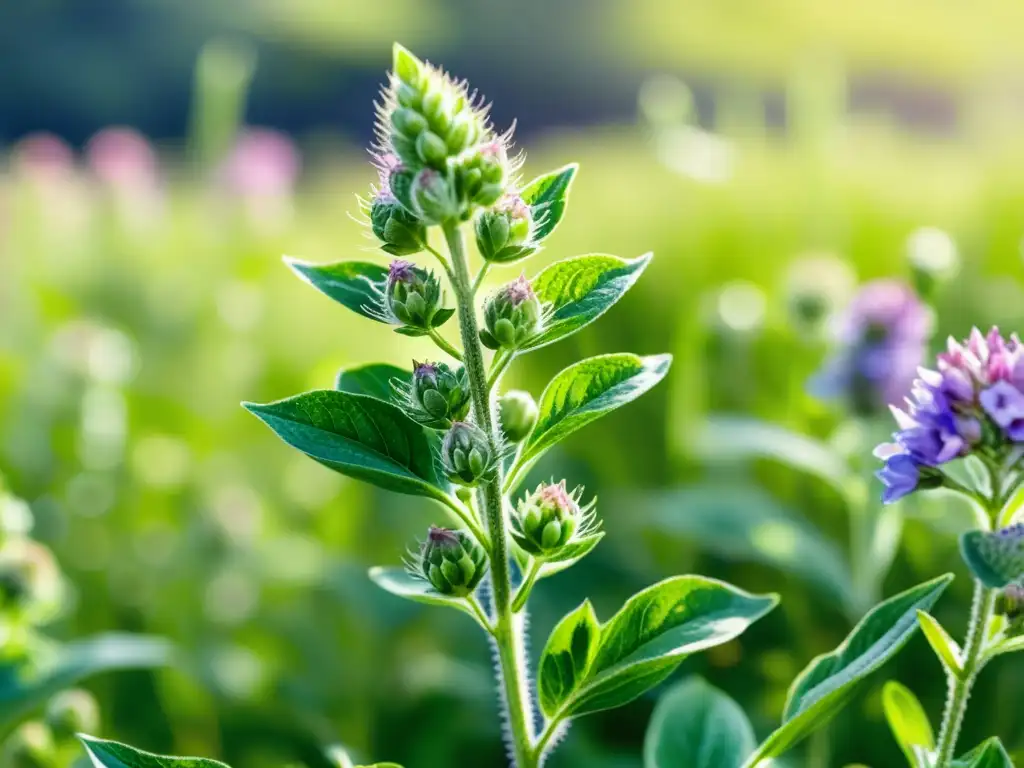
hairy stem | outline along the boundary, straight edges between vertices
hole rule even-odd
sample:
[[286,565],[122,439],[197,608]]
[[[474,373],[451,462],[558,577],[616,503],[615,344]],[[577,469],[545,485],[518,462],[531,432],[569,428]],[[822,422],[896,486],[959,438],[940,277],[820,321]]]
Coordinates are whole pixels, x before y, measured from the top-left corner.
[[949,691],[936,750],[936,768],[948,768],[955,756],[956,745],[972,687],[983,664],[983,653],[988,627],[993,616],[996,591],[986,587],[980,582],[976,582],[970,620],[962,658],[963,670],[958,677],[950,676]]
[[[532,748],[533,734],[533,717],[525,666],[525,629],[523,620],[516,618],[511,609],[511,586],[502,485],[503,481],[500,463],[494,474],[483,481],[480,488],[480,497],[491,543],[490,550],[494,637],[499,661],[499,681],[507,714],[509,747],[517,768],[536,768],[538,762]],[[462,232],[455,222],[444,225],[444,232],[450,254],[460,330],[475,422],[487,435],[492,453],[498,455],[500,444],[495,428],[492,399],[477,324],[473,283],[470,277]]]

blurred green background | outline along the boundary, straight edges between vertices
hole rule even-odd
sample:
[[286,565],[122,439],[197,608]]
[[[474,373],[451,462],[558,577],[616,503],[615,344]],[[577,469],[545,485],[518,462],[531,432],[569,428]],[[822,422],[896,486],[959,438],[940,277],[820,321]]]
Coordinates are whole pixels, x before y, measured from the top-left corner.
[[[420,766],[503,766],[489,649],[468,619],[403,602],[376,589],[364,575],[370,565],[397,562],[440,510],[345,480],[289,450],[237,405],[329,385],[339,366],[380,359],[400,364],[431,355],[431,347],[350,315],[294,279],[279,261],[283,253],[317,262],[363,257],[373,245],[348,214],[375,177],[364,150],[372,131],[372,103],[395,39],[468,79],[491,100],[499,127],[516,119],[528,177],[573,160],[582,163],[566,220],[529,272],[556,258],[597,251],[632,257],[653,249],[657,257],[639,285],[597,325],[519,361],[508,380],[537,394],[552,374],[586,353],[676,353],[668,383],[574,439],[537,469],[537,478],[563,475],[597,493],[608,538],[582,565],[538,587],[532,620],[535,650],[559,616],[588,595],[605,618],[633,591],[670,574],[698,572],[783,596],[782,607],[734,643],[686,663],[744,704],[761,736],[777,723],[790,680],[814,655],[833,648],[850,629],[850,616],[800,559],[751,556],[743,531],[691,523],[713,514],[723,470],[753,513],[798,515],[842,546],[847,529],[840,499],[815,479],[774,464],[713,467],[704,460],[707,413],[749,414],[825,440],[846,417],[805,394],[804,383],[827,354],[827,341],[792,322],[792,288],[809,256],[834,258],[864,278],[910,275],[905,256],[923,226],[949,233],[960,256],[959,274],[938,297],[939,338],[993,322],[1015,331],[1024,305],[1020,248],[1024,233],[1024,50],[1018,45],[1024,7],[1010,0],[940,5],[909,0],[830,4],[777,0],[535,0],[513,3],[484,0],[232,0],[30,0],[0,3],[0,472],[36,515],[35,535],[55,549],[74,594],[52,634],[65,639],[114,628],[167,635],[187,652],[180,670],[110,674],[87,684],[104,706],[104,735],[158,751],[217,756],[237,766],[322,765],[321,746],[341,741],[359,755]],[[883,719],[878,692],[887,675],[913,686],[936,722],[946,688],[938,664],[919,637],[791,766],[901,765]],[[887,595],[949,569],[960,575],[936,612],[958,634],[965,623],[970,588],[956,552],[956,522],[937,501],[914,506],[884,591]],[[551,766],[638,767],[651,698],[577,722]],[[1024,670],[1010,658],[988,670],[972,700],[963,746],[996,732],[1018,750]]]

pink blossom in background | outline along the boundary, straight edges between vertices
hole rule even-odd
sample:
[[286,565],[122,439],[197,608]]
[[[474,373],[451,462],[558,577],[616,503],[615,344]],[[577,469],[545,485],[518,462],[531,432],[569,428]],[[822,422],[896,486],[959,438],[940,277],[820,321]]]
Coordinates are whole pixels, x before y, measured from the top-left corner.
[[73,173],[75,164],[74,152],[64,140],[54,134],[46,132],[40,132],[27,135],[13,147],[11,164],[13,172],[18,175],[44,182],[58,180]]
[[244,197],[267,198],[288,196],[292,193],[301,168],[301,157],[293,140],[282,132],[266,128],[249,128],[242,133],[228,156],[223,169],[223,178],[232,191]]
[[113,188],[124,190],[150,189],[156,185],[160,175],[159,160],[153,147],[146,137],[132,128],[117,126],[102,129],[89,140],[85,150],[86,163],[97,179]]

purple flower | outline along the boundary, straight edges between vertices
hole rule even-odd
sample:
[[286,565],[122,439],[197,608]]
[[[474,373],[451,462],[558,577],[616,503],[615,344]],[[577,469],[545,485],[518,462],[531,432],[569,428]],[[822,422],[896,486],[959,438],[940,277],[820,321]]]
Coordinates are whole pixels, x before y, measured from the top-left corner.
[[986,414],[1014,441],[1024,440],[1024,394],[1007,381],[1001,380],[981,392],[979,396],[980,403]]
[[919,466],[910,455],[903,453],[897,453],[892,455],[887,459],[883,468],[875,474],[885,485],[882,499],[885,504],[894,502],[913,492],[917,488],[920,478]]
[[398,282],[405,283],[411,283],[416,277],[415,273],[416,267],[412,262],[400,259],[395,259],[390,263],[388,273],[388,283],[393,284]]

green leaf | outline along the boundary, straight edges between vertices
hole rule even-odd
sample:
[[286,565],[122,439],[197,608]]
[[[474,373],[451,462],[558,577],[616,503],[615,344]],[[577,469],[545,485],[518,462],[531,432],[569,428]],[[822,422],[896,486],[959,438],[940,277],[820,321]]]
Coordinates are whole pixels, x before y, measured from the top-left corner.
[[518,481],[548,449],[572,433],[602,416],[634,400],[655,386],[667,373],[671,363],[671,355],[644,357],[623,353],[588,358],[565,369],[555,376],[543,392],[538,403],[538,421],[522,445],[513,469],[509,474],[508,488],[514,488]]
[[539,348],[565,338],[595,320],[616,303],[637,280],[652,258],[651,253],[629,261],[614,256],[597,254],[575,257],[554,263],[542,271],[531,282],[539,299],[550,308],[551,313],[542,332],[526,342],[521,351]]
[[281,439],[322,464],[341,473],[392,491],[434,498],[447,502],[450,485],[440,472],[435,459],[439,439],[434,432],[415,422],[395,406],[368,396],[330,390],[317,390],[268,404],[243,403],[244,407],[266,423]]
[[142,751],[118,742],[100,739],[83,734],[79,736],[95,768],[228,768],[224,763],[202,758],[189,758],[162,756]]
[[644,748],[644,768],[739,768],[756,746],[754,732],[746,715],[737,703],[728,696],[699,677],[692,677],[677,684],[661,697],[655,709],[646,733]]
[[990,653],[991,656],[995,656],[1010,653],[1024,651],[1024,636],[1016,636],[1002,640]]
[[377,311],[378,299],[374,287],[387,281],[388,267],[368,262],[348,261],[322,265],[309,263],[286,257],[285,262],[299,277],[332,299],[364,317],[384,323]]
[[895,681],[890,681],[885,684],[882,694],[883,709],[894,737],[906,756],[909,764],[913,768],[927,768],[918,758],[921,749],[928,751],[934,750],[935,746],[934,734],[928,718],[915,694],[905,686]]
[[340,370],[336,377],[334,388],[339,391],[360,395],[367,395],[388,402],[394,402],[394,390],[391,383],[395,379],[399,383],[408,384],[413,376],[409,370],[388,364],[374,363]]
[[545,710],[558,720],[620,706],[636,698],[665,679],[691,654],[732,640],[775,607],[779,599],[774,595],[752,595],[723,582],[698,576],[678,576],[656,584],[631,597],[619,612],[601,628],[599,643],[584,676],[573,675],[571,694],[563,684],[567,677],[560,677],[561,687],[552,687],[561,695],[548,697]]
[[971,751],[951,764],[953,768],[1014,768],[1014,764],[1001,742],[998,738],[994,737],[987,740]]
[[604,531],[598,531],[571,542],[551,556],[546,556],[541,572],[541,578],[545,578],[567,569],[578,562],[595,548],[605,535]]
[[718,556],[732,560],[761,562],[802,579],[849,609],[854,605],[854,587],[845,556],[837,546],[812,525],[760,488],[742,483],[711,482],[687,487],[647,493],[630,492],[611,499],[611,507],[631,509],[630,519],[634,524],[660,533],[692,540]]
[[533,240],[539,242],[548,237],[555,229],[564,215],[571,183],[578,169],[578,164],[573,163],[550,173],[538,177],[529,182],[520,192],[520,197],[529,206],[534,223]]
[[900,593],[874,607],[858,624],[835,651],[818,657],[800,674],[791,687],[782,725],[760,746],[747,765],[756,766],[761,760],[779,756],[830,720],[850,699],[861,682],[896,654],[909,640],[918,627],[916,611],[930,609],[954,577],[947,574]]
[[959,646],[949,635],[939,622],[925,610],[919,610],[917,614],[918,621],[929,644],[947,672],[955,677],[960,677],[963,671],[961,660],[961,650]]
[[589,601],[585,601],[577,609],[563,618],[552,632],[542,653],[538,668],[538,694],[542,712],[549,717],[553,716],[584,679],[596,652],[600,637],[600,626]]
[[1024,576],[1024,524],[1017,524],[1001,530],[992,532],[970,531],[961,536],[961,549],[962,555],[973,575],[989,588],[1001,588]]
[[693,446],[699,457],[711,461],[725,462],[761,458],[780,462],[800,471],[819,477],[845,495],[851,472],[840,456],[827,445],[817,440],[776,425],[745,417],[713,415],[708,417]]
[[12,726],[24,715],[40,705],[59,691],[73,686],[84,679],[98,673],[116,670],[158,667],[172,662],[173,646],[163,639],[139,635],[123,634],[105,634],[63,645],[44,643],[32,647],[30,660],[7,659],[0,663],[0,732]]
[[379,587],[392,594],[416,602],[429,605],[448,607],[456,609],[476,618],[466,600],[442,594],[434,589],[426,580],[415,577],[404,568],[398,567],[372,567],[369,572],[369,576]]

